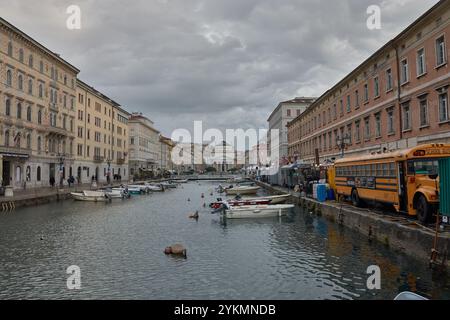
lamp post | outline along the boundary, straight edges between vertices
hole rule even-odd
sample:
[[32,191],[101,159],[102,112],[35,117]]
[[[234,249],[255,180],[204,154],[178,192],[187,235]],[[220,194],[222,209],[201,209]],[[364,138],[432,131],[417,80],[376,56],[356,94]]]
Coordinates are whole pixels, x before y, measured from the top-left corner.
[[346,148],[350,143],[350,137],[348,133],[343,137],[337,136],[336,139],[336,143],[337,147],[341,150],[341,158],[344,158],[344,152]]
[[111,183],[111,160],[109,157],[107,160],[108,169],[107,167],[107,180],[109,186]]

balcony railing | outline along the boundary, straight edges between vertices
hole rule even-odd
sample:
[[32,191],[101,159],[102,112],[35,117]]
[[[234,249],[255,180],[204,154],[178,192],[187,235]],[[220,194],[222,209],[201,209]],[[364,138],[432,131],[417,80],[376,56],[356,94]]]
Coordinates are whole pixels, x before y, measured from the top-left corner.
[[106,157],[95,155],[94,156],[94,162],[99,163],[104,162],[105,158]]

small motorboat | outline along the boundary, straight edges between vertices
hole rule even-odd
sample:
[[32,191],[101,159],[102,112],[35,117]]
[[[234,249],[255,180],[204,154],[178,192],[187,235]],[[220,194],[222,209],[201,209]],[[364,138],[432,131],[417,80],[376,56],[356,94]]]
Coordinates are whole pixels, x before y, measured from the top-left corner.
[[122,190],[117,190],[107,189],[103,191],[107,194],[105,195],[109,196],[112,199],[121,199],[130,198],[131,196],[127,189],[126,188]]
[[112,188],[112,191],[128,192],[130,194],[139,195],[144,193],[140,187],[132,187],[128,186],[126,187]]
[[151,191],[149,190],[148,186],[144,185],[128,185],[128,188],[131,189],[139,189],[141,194],[148,193]]
[[161,192],[165,191],[164,187],[160,184],[146,184],[146,185],[150,192]]
[[283,216],[287,214],[288,210],[294,208],[294,204],[281,204],[277,205],[262,205],[240,206],[235,207],[227,205],[224,211],[224,217],[228,219],[242,219],[257,218],[278,217]]
[[248,198],[236,197],[232,200],[253,201],[259,201],[270,200],[270,204],[280,204],[285,203],[288,199],[289,201],[290,194],[283,194],[285,195],[266,196],[254,198]]
[[80,201],[105,202],[109,201],[112,199],[111,198],[106,192],[102,191],[92,191],[84,190],[86,191],[78,192],[72,192],[71,195],[75,200]]
[[[265,199],[243,199],[241,200],[228,200],[227,203],[231,206],[235,207],[236,206],[260,205],[264,205],[271,204],[271,200]],[[210,204],[210,208],[217,210],[223,208],[224,204],[224,203],[221,199],[217,199],[217,202],[214,202]]]
[[169,180],[169,182],[162,182],[161,184],[164,188],[168,189],[166,188],[176,188],[177,186],[177,184],[173,183],[172,184]]
[[260,187],[256,186],[239,186],[235,187],[227,188],[224,190],[227,195],[241,195],[256,194]]

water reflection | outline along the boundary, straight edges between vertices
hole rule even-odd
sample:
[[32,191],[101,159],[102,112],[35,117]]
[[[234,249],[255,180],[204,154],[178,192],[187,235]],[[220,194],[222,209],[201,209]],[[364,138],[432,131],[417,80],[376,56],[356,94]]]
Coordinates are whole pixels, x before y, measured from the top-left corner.
[[[392,299],[398,292],[407,289],[434,298],[449,299],[450,286],[447,277],[433,278],[426,265],[377,243],[371,243],[364,237],[302,210],[297,207],[287,217],[252,220],[232,220],[222,223],[219,215],[210,213],[203,205],[216,199],[219,195],[209,195],[215,184],[202,182],[187,184],[178,189],[110,204],[64,202],[20,210],[12,214],[0,216],[0,298],[144,299]],[[66,267],[74,264],[80,266],[82,274],[82,291],[71,291],[66,288]],[[382,290],[370,291],[366,289],[367,267],[372,264],[379,265],[382,271]],[[183,243],[188,249],[188,259],[181,259],[163,254],[164,247],[176,243]],[[188,214],[199,210],[199,221],[188,219]]]

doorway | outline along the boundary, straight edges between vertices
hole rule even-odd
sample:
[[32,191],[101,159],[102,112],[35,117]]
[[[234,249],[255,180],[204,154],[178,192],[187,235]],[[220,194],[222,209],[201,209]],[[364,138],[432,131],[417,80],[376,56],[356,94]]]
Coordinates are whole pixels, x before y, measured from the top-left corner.
[[10,184],[11,179],[10,168],[10,161],[3,161],[3,166],[2,185],[5,186],[9,186]]

